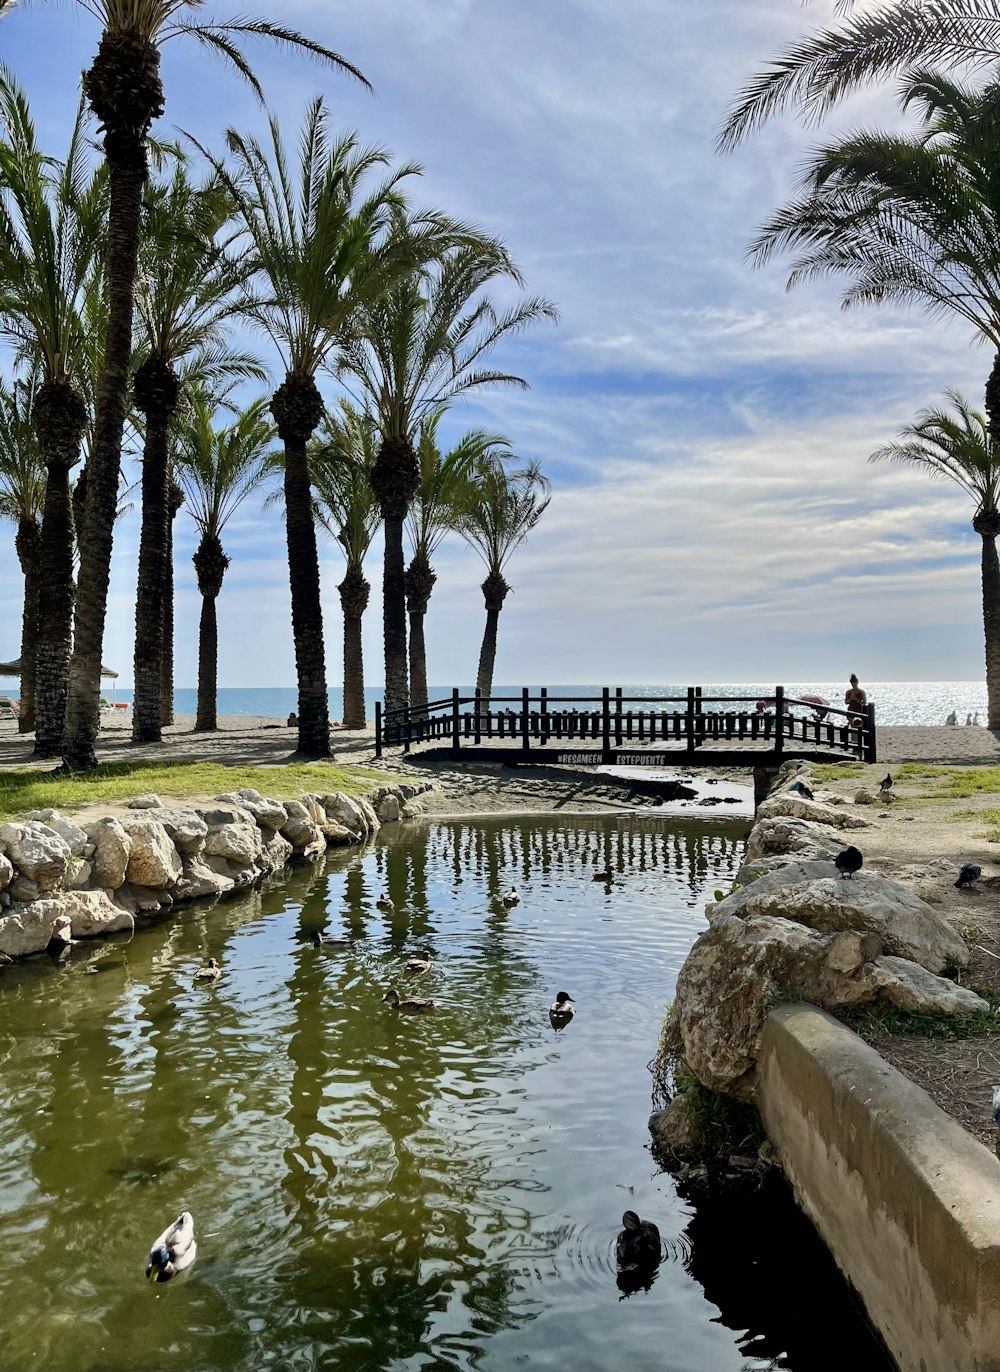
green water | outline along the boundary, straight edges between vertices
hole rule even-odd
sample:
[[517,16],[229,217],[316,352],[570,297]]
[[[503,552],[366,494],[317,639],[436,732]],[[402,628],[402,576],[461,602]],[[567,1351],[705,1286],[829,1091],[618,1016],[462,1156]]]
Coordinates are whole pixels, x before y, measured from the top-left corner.
[[[37,958],[0,974],[0,1368],[49,1372],[225,1372],[229,1369],[563,1368],[671,1368],[715,1372],[777,1365],[747,1357],[688,1271],[687,1210],[647,1150],[648,1060],[679,964],[700,928],[706,892],[732,878],[742,847],[742,829],[629,819],[519,819],[421,825],[293,875],[273,891],[166,915],[128,940],[79,945],[62,966]],[[651,1290],[619,1299],[612,1246],[625,1207],[657,1220],[668,1254]],[[194,1213],[200,1252],[192,1270],[164,1287],[146,1284],[142,1270],[151,1241],[183,1207]],[[430,948],[436,969],[406,988],[442,1001],[434,1015],[399,1016],[380,1001],[407,956]],[[577,998],[577,1018],[557,1036],[545,1010],[561,988]],[[348,952],[319,951],[306,940],[316,928],[357,936]],[[191,975],[211,955],[226,969],[217,987],[194,987]],[[590,881],[590,871],[609,862],[621,876],[611,891]],[[498,898],[515,881],[524,902],[508,912]],[[374,905],[384,888],[397,904],[388,915]]]

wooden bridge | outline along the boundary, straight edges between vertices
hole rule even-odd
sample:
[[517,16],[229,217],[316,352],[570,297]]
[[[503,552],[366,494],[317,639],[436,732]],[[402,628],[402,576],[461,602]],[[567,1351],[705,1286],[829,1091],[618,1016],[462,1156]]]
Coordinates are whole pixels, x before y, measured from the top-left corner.
[[769,697],[706,697],[700,687],[688,687],[684,696],[629,697],[619,688],[603,688],[600,697],[550,696],[546,688],[509,697],[462,695],[458,690],[425,706],[386,711],[376,702],[376,757],[387,747],[419,748],[423,757],[503,762],[511,766],[539,762],[577,765],[768,767],[792,758],[826,762],[848,759],[869,763],[877,762],[874,704],[858,712],[789,697],[779,685]]

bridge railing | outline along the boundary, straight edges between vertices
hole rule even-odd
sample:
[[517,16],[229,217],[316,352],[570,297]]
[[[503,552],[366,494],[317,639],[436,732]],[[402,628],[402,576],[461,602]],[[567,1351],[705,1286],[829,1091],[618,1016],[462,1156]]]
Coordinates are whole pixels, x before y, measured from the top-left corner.
[[533,694],[527,687],[515,696],[462,695],[458,689],[436,701],[386,712],[376,701],[376,757],[388,746],[400,746],[407,753],[414,745],[447,741],[456,756],[464,745],[500,744],[517,747],[525,755],[535,747],[600,740],[603,760],[612,761],[613,750],[641,745],[681,745],[687,753],[707,744],[767,744],[770,752],[780,755],[787,744],[825,748],[868,762],[876,762],[875,708],[871,702],[860,712],[789,697],[779,685],[770,696],[705,696],[701,687],[688,687],[683,696],[626,696],[621,688],[602,688],[601,696],[550,695],[545,687]]

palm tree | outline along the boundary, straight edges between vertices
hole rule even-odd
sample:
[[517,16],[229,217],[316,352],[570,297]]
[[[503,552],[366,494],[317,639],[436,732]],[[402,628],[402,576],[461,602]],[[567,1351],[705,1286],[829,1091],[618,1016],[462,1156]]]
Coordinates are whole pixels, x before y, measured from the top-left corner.
[[[1000,17],[994,0],[889,0],[877,7],[794,43],[743,89],[732,107],[720,137],[720,148],[729,151],[774,115],[789,107],[799,109],[812,123],[857,88],[927,65],[948,69],[961,65],[987,66],[1000,60]],[[844,0],[841,9],[852,9],[851,0]]]
[[0,518],[9,520],[16,525],[15,546],[24,581],[21,647],[20,707],[18,714],[18,728],[21,733],[32,732],[35,726],[35,693],[38,602],[41,583],[40,573],[41,523],[45,497],[46,475],[37,438],[30,416],[37,376],[31,375],[7,387],[0,383]]
[[901,430],[900,441],[881,447],[872,454],[869,461],[885,461],[917,468],[934,478],[954,482],[976,502],[971,526],[982,539],[982,592],[986,653],[986,671],[989,729],[1000,729],[1000,563],[995,542],[1000,531],[1000,454],[984,417],[957,391],[950,390],[945,393],[954,410],[932,408],[921,411],[915,422]]
[[[169,465],[168,431],[181,399],[183,384],[176,368],[186,358],[212,350],[216,373],[224,341],[223,324],[237,309],[237,294],[249,275],[245,262],[231,252],[232,235],[226,233],[234,210],[228,188],[214,176],[202,185],[193,185],[182,163],[167,183],[152,184],[147,190],[136,294],[137,318],[141,331],[140,360],[133,383],[136,406],[145,418],[142,475],[142,516],[136,607],[133,743],[158,742],[161,738],[164,606],[168,571],[167,556]],[[266,375],[259,363],[238,353],[228,357],[229,373],[262,381]]]
[[184,503],[183,492],[171,470],[168,477],[167,504],[167,522],[165,552],[165,576],[163,600],[163,626],[161,672],[161,725],[165,727],[174,725],[174,581],[173,558],[174,538],[173,527],[176,517]]
[[201,534],[199,545],[193,558],[202,602],[200,625],[196,730],[217,730],[217,680],[218,638],[216,603],[229,562],[221,542],[222,531],[240,506],[262,484],[271,470],[270,447],[277,433],[266,417],[267,401],[262,398],[237,415],[231,426],[213,429],[213,405],[203,394],[192,398],[189,413],[184,414],[177,447],[175,471],[189,511]]
[[317,522],[340,544],[346,559],[346,574],[338,587],[344,618],[344,660],[343,725],[350,729],[363,729],[367,723],[362,638],[362,620],[369,601],[370,586],[364,574],[363,563],[382,516],[371,488],[370,474],[378,452],[377,424],[371,415],[355,408],[348,400],[340,401],[340,414],[325,416],[322,436],[310,446],[309,461]]
[[479,234],[470,236],[432,268],[415,271],[371,303],[353,320],[354,336],[343,351],[340,371],[355,376],[380,424],[382,442],[371,480],[382,509],[385,537],[383,588],[386,711],[398,710],[408,703],[406,592],[403,535],[404,521],[421,479],[415,448],[423,420],[458,396],[483,385],[507,385],[527,389],[525,380],[505,371],[483,367],[484,360],[500,341],[542,318],[557,319],[553,303],[533,296],[500,310],[484,292],[489,284],[505,278],[522,287],[523,281],[508,251],[497,241]]
[[549,503],[549,484],[534,461],[520,470],[508,470],[496,462],[482,466],[470,480],[463,509],[456,521],[457,530],[477,552],[487,567],[487,575],[482,585],[486,609],[486,621],[477,674],[476,690],[488,704],[492,689],[499,615],[510,588],[503,574],[512,553],[522,545],[537,525]]
[[87,411],[79,380],[84,346],[80,306],[105,227],[106,177],[89,173],[83,107],[79,108],[65,161],[58,165],[40,150],[26,97],[9,70],[0,66],[0,331],[13,343],[17,357],[39,367],[40,381],[33,395],[32,417],[48,476],[38,559],[45,596],[39,601],[36,634],[36,754],[43,757],[58,756],[63,740],[73,615],[73,520],[68,473],[79,461]]
[[414,707],[425,706],[428,702],[424,622],[436,577],[431,560],[445,535],[454,529],[456,518],[472,472],[509,454],[510,442],[502,435],[476,430],[466,433],[454,448],[442,455],[437,443],[437,430],[442,414],[440,410],[426,417],[421,425],[417,453],[421,480],[410,507],[407,522],[412,558],[404,573],[409,621],[409,669],[410,703]]
[[[109,304],[107,329],[88,472],[76,604],[74,654],[71,666],[64,758],[67,768],[84,769],[97,766],[95,746],[99,723],[100,668],[127,397],[143,191],[147,177],[147,141],[152,122],[164,112],[164,94],[159,72],[161,45],[175,37],[191,37],[219,57],[248,82],[262,100],[262,91],[240,44],[247,38],[263,38],[303,51],[336,69],[364,80],[359,71],[334,52],[279,23],[245,16],[222,22],[198,22],[192,17],[205,0],[78,0],[100,23],[103,31],[96,57],[84,77],[84,93],[102,131],[109,184],[109,224],[106,242]],[[0,0],[0,16],[12,7],[13,0]]]
[[284,486],[292,617],[298,684],[298,751],[317,757],[330,757],[329,714],[318,556],[306,448],[325,411],[315,377],[360,311],[377,300],[399,274],[439,247],[452,226],[431,216],[406,220],[399,185],[419,169],[408,165],[390,173],[361,199],[362,189],[371,174],[390,162],[383,148],[361,145],[352,132],[331,140],[328,115],[321,98],[309,105],[302,130],[297,185],[293,181],[278,123],[271,119],[271,152],[267,154],[256,140],[229,129],[226,140],[235,165],[232,173],[215,164],[231,185],[239,214],[254,249],[261,282],[259,298],[246,301],[246,316],[271,339],[281,358],[286,375],[271,400],[271,412],[284,447]]

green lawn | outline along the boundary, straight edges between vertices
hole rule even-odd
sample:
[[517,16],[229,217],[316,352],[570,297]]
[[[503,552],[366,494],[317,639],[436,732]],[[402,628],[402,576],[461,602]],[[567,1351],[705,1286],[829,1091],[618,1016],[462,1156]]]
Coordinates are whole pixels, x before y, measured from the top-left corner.
[[7,819],[35,809],[51,808],[66,810],[102,802],[123,803],[147,791],[168,799],[206,796],[251,787],[278,799],[294,799],[306,792],[326,793],[338,790],[349,795],[364,794],[377,784],[389,784],[393,779],[380,773],[322,763],[275,766],[226,765],[212,762],[153,761],[106,764],[91,772],[68,776],[26,768],[0,772],[0,819]]

